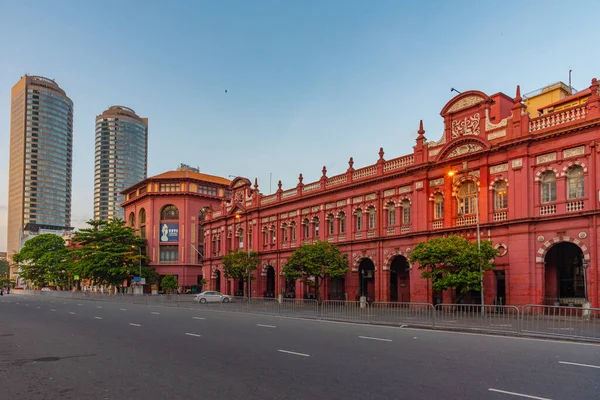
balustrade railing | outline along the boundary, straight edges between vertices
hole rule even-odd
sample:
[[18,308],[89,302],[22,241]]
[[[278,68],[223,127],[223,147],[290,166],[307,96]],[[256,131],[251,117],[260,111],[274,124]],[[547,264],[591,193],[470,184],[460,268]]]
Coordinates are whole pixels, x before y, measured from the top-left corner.
[[540,208],[540,214],[541,216],[550,215],[556,214],[556,205],[552,204],[554,205],[550,205],[542,206]]
[[547,128],[557,126],[572,121],[586,118],[586,106],[576,108],[572,108],[531,119],[529,123],[529,131],[533,132]]
[[500,211],[502,212],[497,212],[493,214],[493,221],[503,221],[508,219],[508,215],[506,211]]
[[414,156],[412,155],[408,155],[410,156],[405,156],[387,161],[385,162],[383,170],[385,172],[401,168],[406,166],[411,165],[414,163]]
[[584,201],[582,200],[578,200],[580,201],[572,201],[567,203],[566,206],[566,211],[569,212],[573,212],[580,211],[584,210]]
[[353,178],[354,180],[369,176],[375,175],[377,172],[377,167],[375,166],[369,166],[371,167],[366,167],[355,171],[353,174]]
[[470,216],[457,217],[456,221],[456,225],[458,226],[462,226],[473,225],[477,223],[477,217],[474,215]]

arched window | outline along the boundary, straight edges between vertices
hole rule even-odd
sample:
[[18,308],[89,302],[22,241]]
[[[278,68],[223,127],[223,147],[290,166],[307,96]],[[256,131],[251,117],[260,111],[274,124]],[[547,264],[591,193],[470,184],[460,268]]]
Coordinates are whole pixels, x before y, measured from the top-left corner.
[[312,223],[313,221],[314,227],[314,238],[318,239],[319,238],[320,222],[318,217],[314,217]]
[[544,203],[552,202],[556,201],[556,174],[552,171],[545,171],[541,176],[541,202]]
[[161,220],[175,220],[179,219],[179,212],[177,207],[173,205],[168,205],[162,208],[160,216],[161,216]]
[[355,219],[356,231],[361,231],[363,227],[363,214],[361,209],[360,208],[355,211]]
[[339,213],[339,233],[341,234],[345,233],[346,227],[346,217],[344,212],[343,211]]
[[212,235],[212,241],[211,252],[213,256],[215,256],[217,251],[216,239],[216,235]]
[[494,186],[494,190],[493,194],[494,198],[494,210],[500,210],[508,208],[508,198],[507,194],[508,186],[506,181],[498,181]]
[[578,165],[574,165],[568,169],[567,174],[567,197],[569,200],[576,199],[584,197],[584,168]]
[[283,223],[281,227],[282,241],[284,243],[286,243],[288,240],[288,227],[286,223]]
[[401,203],[402,213],[402,225],[406,225],[410,224],[411,218],[411,207],[410,202],[408,199],[404,199]]
[[146,213],[144,208],[141,208],[138,214],[138,225],[141,226],[145,225],[146,221]]
[[334,215],[332,214],[328,214],[327,218],[328,234],[329,235],[333,235],[335,230],[334,228],[335,220]]
[[376,214],[375,207],[371,206],[367,208],[368,216],[368,228],[371,229],[375,229],[376,225]]
[[438,193],[434,198],[434,219],[443,219],[444,217],[444,198],[442,194]]
[[290,236],[292,241],[295,241],[296,239],[296,222],[294,221],[293,220],[290,224]]
[[473,181],[465,181],[460,187],[458,193],[458,211],[459,215],[465,215],[472,214],[476,213],[477,193],[477,184]]
[[244,230],[243,228],[239,228],[237,233],[238,239],[238,247],[239,249],[243,249],[244,245]]
[[308,219],[304,219],[302,222],[303,227],[304,239],[308,239],[310,236],[310,230],[309,221]]
[[387,224],[390,228],[396,225],[396,218],[395,203],[391,201],[392,202],[387,203]]
[[276,243],[276,232],[275,225],[271,225],[269,231],[270,229],[271,239],[271,243]]
[[263,246],[267,246],[269,243],[269,234],[268,229],[267,227],[263,227],[262,232],[262,236],[263,236],[262,240],[263,242]]
[[133,212],[130,212],[128,219],[128,225],[133,228],[134,226],[135,228],[135,216]]

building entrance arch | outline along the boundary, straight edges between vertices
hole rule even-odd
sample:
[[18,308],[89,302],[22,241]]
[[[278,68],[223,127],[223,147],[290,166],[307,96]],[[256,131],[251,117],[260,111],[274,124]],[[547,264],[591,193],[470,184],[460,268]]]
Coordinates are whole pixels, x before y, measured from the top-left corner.
[[275,271],[273,267],[274,266],[268,266],[266,270],[266,289],[264,295],[264,297],[274,298],[275,296]]
[[221,289],[221,274],[220,270],[216,270],[215,273],[215,290],[220,291]]
[[367,301],[373,301],[375,298],[375,268],[374,264],[372,260],[368,258],[365,258],[360,261],[358,270],[359,286],[359,297],[365,296],[367,299]]
[[410,302],[410,266],[405,256],[397,255],[392,260],[390,267],[390,280],[389,284],[390,294],[390,301]]
[[544,257],[544,288],[545,304],[574,305],[581,305],[587,300],[586,273],[586,265],[584,254],[581,248],[575,244],[570,242],[560,242],[553,245],[546,253]]

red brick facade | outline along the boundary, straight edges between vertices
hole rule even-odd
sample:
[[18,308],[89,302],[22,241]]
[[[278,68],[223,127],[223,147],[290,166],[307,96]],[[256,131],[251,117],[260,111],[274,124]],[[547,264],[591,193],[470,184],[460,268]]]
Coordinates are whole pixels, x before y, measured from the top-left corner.
[[[490,241],[501,252],[495,261],[496,270],[485,273],[485,303],[492,304],[499,296],[507,304],[580,304],[587,299],[596,307],[600,306],[598,282],[599,264],[598,226],[600,177],[598,173],[600,128],[600,101],[598,82],[593,79],[586,103],[529,116],[518,89],[515,99],[501,93],[490,96],[478,91],[465,92],[452,99],[441,112],[445,127],[442,137],[438,142],[427,141],[422,123],[412,154],[387,159],[382,148],[375,164],[355,169],[351,157],[347,171],[331,177],[323,166],[321,180],[304,184],[301,173],[297,186],[284,191],[281,186],[273,195],[261,195],[257,184],[238,177],[229,186],[232,195],[194,201],[186,196],[160,193],[124,203],[127,215],[145,206],[152,214],[152,221],[158,222],[161,206],[173,203],[181,210],[178,221],[185,235],[180,245],[181,265],[165,265],[157,260],[156,223],[152,223],[152,237],[148,237],[151,256],[160,273],[185,273],[188,284],[192,276],[202,274],[211,288],[232,294],[243,288],[222,276],[221,256],[232,250],[250,248],[259,252],[261,262],[252,285],[252,296],[273,296],[304,297],[306,288],[299,282],[287,282],[281,269],[296,247],[316,239],[332,242],[350,257],[350,268],[344,279],[326,282],[321,291],[322,298],[355,300],[362,294],[375,301],[455,302],[454,293],[432,293],[429,280],[421,279],[418,268],[407,263],[406,258],[417,244],[430,238],[455,234],[475,240],[479,218],[481,239]],[[204,239],[205,256],[201,266],[187,262],[192,253],[190,246],[200,247],[202,235]],[[205,213],[203,232],[198,232],[198,214],[205,205],[212,208]],[[465,301],[476,301],[477,293]]]
[[[203,240],[198,240],[198,235],[203,233],[199,223],[203,215],[202,210],[219,207],[222,201],[229,193],[228,189],[230,180],[187,170],[182,171],[178,170],[164,173],[144,180],[122,192],[126,196],[126,200],[122,205],[125,210],[125,219],[128,225],[138,229],[141,235],[147,239],[146,253],[151,260],[150,265],[154,266],[160,275],[176,275],[180,286],[188,287],[197,285],[199,280],[206,277],[203,273],[202,263],[203,253]],[[164,241],[162,228],[165,224],[172,229],[177,229],[177,236],[168,231]]]

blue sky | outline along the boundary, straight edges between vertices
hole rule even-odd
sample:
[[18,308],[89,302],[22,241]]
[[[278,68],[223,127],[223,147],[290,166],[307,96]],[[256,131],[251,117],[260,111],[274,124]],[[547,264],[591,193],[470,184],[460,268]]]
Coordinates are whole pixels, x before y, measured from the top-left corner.
[[111,105],[124,105],[149,118],[149,176],[174,169],[182,162],[200,167],[202,172],[224,176],[239,175],[258,177],[261,190],[268,194],[270,172],[273,192],[281,178],[284,189],[295,186],[300,172],[308,183],[320,178],[322,165],[328,166],[329,176],[344,172],[350,155],[354,157],[355,168],[374,163],[381,146],[389,159],[411,152],[419,121],[422,117],[429,141],[440,139],[442,127],[440,110],[452,96],[451,86],[461,90],[478,89],[490,94],[501,91],[513,96],[517,83],[526,92],[568,78],[568,70],[573,68],[573,87],[586,88],[594,75],[600,77],[600,53],[596,50],[598,1],[578,1],[576,7],[553,1],[512,1],[492,2],[307,0],[303,1],[68,1],[62,0],[16,1],[0,0],[0,113],[0,251],[6,250],[6,219],[7,215],[10,89],[24,73],[54,78],[75,103],[74,126],[73,225],[80,228],[93,214],[94,117]]

